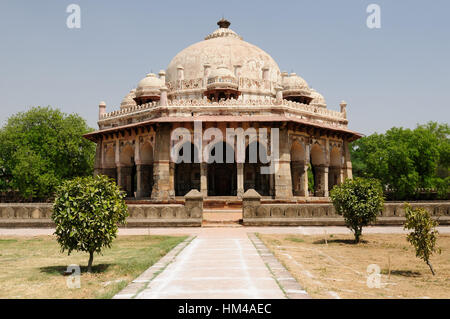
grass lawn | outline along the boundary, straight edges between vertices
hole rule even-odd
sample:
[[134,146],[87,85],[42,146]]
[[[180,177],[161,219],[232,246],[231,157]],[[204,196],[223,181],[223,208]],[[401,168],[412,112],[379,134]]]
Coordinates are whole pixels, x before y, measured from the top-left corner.
[[[361,244],[354,244],[352,235],[300,235],[258,234],[267,246],[287,268],[309,294],[314,298],[450,298],[450,235],[440,234],[437,242],[442,251],[440,255],[436,254],[432,256],[431,261],[436,272],[436,276],[432,275],[426,263],[415,257],[415,250],[406,240],[406,235],[394,234],[373,234],[363,235]],[[380,266],[381,276],[379,288],[369,288],[367,284],[368,272],[367,266],[374,264]]]
[[[0,237],[0,298],[110,298],[123,288],[131,281],[156,262],[186,237],[154,236],[120,236],[115,239],[111,249],[106,249],[103,255],[95,255],[92,274],[85,273],[89,255],[85,253],[74,252],[69,256],[65,253],[61,253],[60,248],[53,236],[40,236],[38,237]],[[81,266],[81,289],[68,289],[66,282],[68,278],[62,274],[70,264],[77,264]]]

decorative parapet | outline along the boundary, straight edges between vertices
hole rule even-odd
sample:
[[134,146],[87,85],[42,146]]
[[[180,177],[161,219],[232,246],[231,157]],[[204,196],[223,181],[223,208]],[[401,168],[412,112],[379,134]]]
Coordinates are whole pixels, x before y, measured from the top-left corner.
[[114,111],[107,113],[102,114],[100,118],[100,120],[108,119],[110,118],[119,117],[123,115],[129,115],[129,114],[141,111],[148,110],[157,106],[159,106],[159,101],[157,102],[155,101],[153,102],[140,105],[136,105],[128,108],[125,108]]
[[[334,126],[346,126],[347,122],[346,117],[346,113],[327,109],[319,106],[311,105],[285,100],[279,102],[274,98],[269,97],[258,99],[245,100],[241,98],[237,99],[232,99],[217,101],[210,101],[205,97],[202,99],[173,99],[167,101],[167,106],[161,106],[159,101],[130,107],[103,114],[101,116],[100,121],[103,122],[146,113],[152,110],[164,109],[168,109],[170,114],[171,108],[180,107],[190,107],[194,109],[199,107],[212,108],[208,111],[214,112],[214,109],[222,107],[229,111],[245,113],[247,107],[252,114],[256,114],[254,110],[250,110],[256,108],[261,112],[269,112],[275,108],[282,112],[285,111],[291,115],[304,119],[312,119],[321,123],[327,123]],[[177,114],[177,112],[174,108],[172,113]],[[243,107],[237,109],[234,107]],[[195,110],[197,113],[199,110]]]
[[[276,201],[267,201],[262,202],[257,198],[245,198],[244,194],[243,205],[243,223],[247,226],[327,226],[335,225],[340,226],[345,225],[344,219],[336,213],[335,209],[332,203],[280,203]],[[403,225],[405,221],[405,211],[403,202],[386,202],[383,209],[379,213],[375,225]],[[436,202],[425,202],[412,202],[411,205],[415,208],[420,207],[426,209],[431,215],[435,219],[439,221],[440,225],[450,225],[450,204],[448,201]]]

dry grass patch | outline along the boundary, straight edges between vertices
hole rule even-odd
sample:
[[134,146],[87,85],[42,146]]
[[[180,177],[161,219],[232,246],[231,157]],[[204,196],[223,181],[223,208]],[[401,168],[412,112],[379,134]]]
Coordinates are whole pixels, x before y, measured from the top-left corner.
[[[0,237],[0,298],[110,298],[123,288],[131,281],[187,237],[154,236],[120,236],[114,241],[111,249],[106,249],[103,255],[95,255],[94,259],[93,274],[85,273],[89,255],[85,253],[74,252],[69,256],[65,253],[61,253],[60,248],[53,236],[41,236],[37,237]],[[66,282],[67,278],[61,274],[72,264],[77,264],[81,266],[81,289],[68,289]]]
[[[436,276],[432,275],[426,263],[415,257],[415,250],[406,240],[406,235],[400,234],[369,234],[364,236],[360,244],[354,244],[353,235],[287,235],[259,234],[259,236],[268,247],[289,270],[292,274],[313,298],[450,298],[450,235],[440,234],[438,240],[438,246],[442,249],[442,253],[433,255],[431,261],[436,271]],[[367,284],[367,267],[372,264],[379,265],[381,272],[381,284],[379,288],[369,288]]]

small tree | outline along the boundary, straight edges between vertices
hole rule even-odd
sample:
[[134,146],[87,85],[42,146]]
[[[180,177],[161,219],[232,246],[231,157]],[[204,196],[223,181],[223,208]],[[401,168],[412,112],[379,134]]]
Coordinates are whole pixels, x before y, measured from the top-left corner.
[[353,231],[356,243],[359,243],[362,232],[362,227],[367,225],[372,222],[375,222],[377,214],[382,210],[384,201],[382,188],[379,181],[374,179],[356,178],[353,180],[348,178],[343,184],[335,186],[331,192],[330,196],[337,213],[343,216],[347,227]]
[[405,204],[406,216],[406,221],[403,229],[414,230],[407,235],[407,241],[412,245],[413,245],[416,251],[416,257],[424,260],[429,267],[434,276],[435,272],[430,261],[431,255],[435,252],[440,253],[440,249],[436,247],[438,231],[434,228],[438,225],[437,221],[433,220],[426,209],[420,208],[413,209],[409,204]]
[[124,199],[125,195],[115,183],[106,176],[97,176],[95,177],[80,177],[66,181],[58,188],[53,208],[52,218],[56,225],[56,229],[55,234],[63,252],[67,249],[69,256],[72,251],[81,251],[89,253],[88,272],[92,272],[92,266],[94,253],[100,253],[104,247],[110,248],[113,240],[116,237],[118,229],[118,224],[124,224],[128,215],[128,211]]

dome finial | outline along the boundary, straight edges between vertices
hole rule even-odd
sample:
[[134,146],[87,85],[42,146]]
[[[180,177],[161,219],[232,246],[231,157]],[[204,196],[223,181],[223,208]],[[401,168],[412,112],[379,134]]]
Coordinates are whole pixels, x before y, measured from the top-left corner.
[[217,25],[221,28],[229,28],[229,27],[231,23],[227,20],[223,18],[217,22]]

